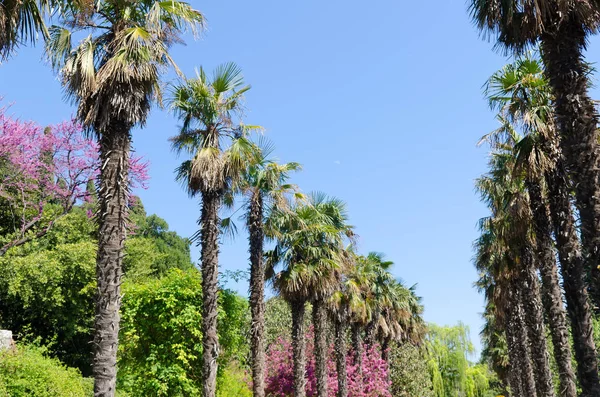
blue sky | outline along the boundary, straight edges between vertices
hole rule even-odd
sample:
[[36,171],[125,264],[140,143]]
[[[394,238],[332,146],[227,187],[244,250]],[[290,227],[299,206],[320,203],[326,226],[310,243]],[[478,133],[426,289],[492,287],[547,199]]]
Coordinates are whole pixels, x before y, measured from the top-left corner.
[[[418,283],[418,292],[424,299],[426,320],[441,324],[452,324],[461,321],[469,325],[477,347],[483,301],[471,284],[478,278],[471,264],[472,242],[477,236],[476,222],[487,213],[473,190],[473,180],[485,171],[486,149],[476,147],[477,139],[495,127],[495,120],[482,97],[482,85],[507,59],[492,50],[492,44],[481,39],[468,18],[466,1],[403,1],[381,0],[368,3],[342,0],[289,2],[271,0],[245,1],[191,1],[207,17],[208,28],[200,40],[174,48],[173,57],[184,72],[191,75],[199,64],[210,70],[222,62],[234,61],[243,69],[246,81],[253,86],[246,98],[246,122],[266,127],[266,136],[275,143],[279,160],[301,162],[305,169],[293,179],[304,191],[320,190],[347,201],[352,224],[358,229],[360,252],[381,251],[396,263],[393,272],[409,284]],[[166,139],[177,132],[177,121],[164,110],[154,109],[145,129],[134,132],[134,149],[151,161],[150,189],[139,192],[149,213],[161,215],[180,235],[191,236],[195,230],[200,204],[190,199],[173,179],[173,171],[178,163]],[[22,48],[18,55],[0,67],[0,94],[16,116],[48,125],[70,117],[74,109],[64,101],[60,85],[48,66],[42,62],[40,48]],[[237,241],[223,244],[221,259],[222,269],[246,269],[248,260],[245,236],[241,234]],[[595,62],[600,54],[600,42],[595,38],[590,45],[589,61]],[[248,286],[241,284],[234,286],[244,293]],[[193,247],[195,259],[199,250]]]

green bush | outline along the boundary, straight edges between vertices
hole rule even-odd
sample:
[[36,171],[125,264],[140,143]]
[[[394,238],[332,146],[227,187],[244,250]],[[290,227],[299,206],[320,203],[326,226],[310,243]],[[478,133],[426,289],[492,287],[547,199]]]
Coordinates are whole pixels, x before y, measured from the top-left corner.
[[91,379],[84,378],[77,369],[65,367],[59,360],[47,357],[43,348],[29,346],[19,346],[14,350],[0,352],[0,397],[88,397],[93,395],[93,384]]
[[[186,270],[172,269],[161,279],[149,279],[143,282],[128,282],[124,284],[124,292],[119,352],[119,371],[118,376],[119,388],[127,392],[132,396],[159,396],[172,397],[200,395],[201,383],[202,332],[201,334],[202,306],[201,273],[195,269]],[[219,377],[234,375],[224,372],[230,362],[242,362],[248,354],[247,340],[248,316],[248,305],[245,299],[227,290],[221,290],[219,295],[219,337],[221,352],[219,367]]]
[[224,368],[220,376],[217,381],[217,397],[252,397],[252,392],[249,387],[247,379],[250,376],[234,362],[228,366]]

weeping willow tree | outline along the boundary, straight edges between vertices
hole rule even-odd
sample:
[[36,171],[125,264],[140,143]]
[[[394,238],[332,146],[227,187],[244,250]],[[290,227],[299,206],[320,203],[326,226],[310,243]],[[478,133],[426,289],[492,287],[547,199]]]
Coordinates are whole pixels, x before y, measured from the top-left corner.
[[436,397],[483,397],[490,394],[493,378],[487,365],[475,365],[469,359],[474,353],[474,347],[469,337],[469,328],[460,322],[457,326],[449,327],[442,327],[430,324],[428,334],[425,341],[428,357],[428,367],[432,381],[433,390]]

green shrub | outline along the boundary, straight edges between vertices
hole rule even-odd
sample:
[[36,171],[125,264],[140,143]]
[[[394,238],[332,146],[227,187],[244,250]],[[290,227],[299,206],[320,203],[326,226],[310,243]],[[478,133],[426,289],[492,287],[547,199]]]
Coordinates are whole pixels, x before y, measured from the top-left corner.
[[[172,269],[159,279],[149,279],[145,281],[126,282],[123,289],[124,295],[121,311],[122,316],[119,351],[119,367],[118,378],[119,388],[134,396],[180,397],[200,395],[201,386],[202,326],[202,304],[201,273],[195,269],[186,270]],[[228,290],[221,290],[219,294],[219,306],[218,329],[221,353],[219,361],[219,377],[225,376],[224,371],[230,362],[242,362],[248,354],[247,335],[249,320],[248,304],[245,299]]]
[[14,350],[0,352],[0,397],[88,397],[93,395],[93,384],[91,379],[84,378],[77,369],[65,367],[59,360],[47,357],[43,348],[29,346],[19,346]]
[[252,397],[252,393],[248,385],[247,379],[249,375],[235,363],[232,363],[223,370],[217,381],[217,397]]

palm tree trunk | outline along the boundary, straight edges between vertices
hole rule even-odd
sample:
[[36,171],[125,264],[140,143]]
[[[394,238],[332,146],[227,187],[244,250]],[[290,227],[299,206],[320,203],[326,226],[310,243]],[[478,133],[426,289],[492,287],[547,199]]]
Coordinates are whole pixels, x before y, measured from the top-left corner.
[[391,338],[390,336],[384,336],[382,340],[381,347],[381,356],[383,360],[387,363],[389,363],[389,350],[390,346]]
[[600,395],[600,382],[598,371],[597,351],[594,339],[592,316],[585,279],[585,273],[582,252],[571,206],[567,177],[561,158],[559,157],[552,172],[547,175],[547,182],[549,189],[549,199],[555,236],[558,250],[568,315],[570,320],[573,337],[578,379],[584,396],[595,396]]
[[365,338],[364,340],[366,345],[370,348],[374,346],[376,339],[377,330],[378,326],[379,313],[376,309],[373,313],[372,318],[367,324],[365,328]]
[[522,385],[522,381],[521,370],[517,368],[517,364],[520,360],[518,348],[518,343],[514,335],[515,334],[514,327],[516,326],[507,320],[506,323],[505,330],[509,360],[509,371],[508,382],[510,387],[511,393],[510,392],[511,397],[524,397]]
[[509,287],[511,296],[509,303],[507,318],[509,322],[506,329],[508,333],[514,341],[514,348],[510,357],[511,363],[511,373],[515,373],[519,380],[520,387],[523,397],[537,397],[534,371],[532,364],[527,327],[524,319],[523,300],[519,290],[520,285],[515,285],[517,281],[512,281],[514,284]]
[[216,397],[216,381],[218,365],[217,361],[219,353],[219,347],[217,331],[217,320],[218,308],[217,304],[218,292],[218,262],[219,248],[218,244],[219,232],[219,210],[221,202],[221,195],[217,192],[202,192],[201,229],[201,253],[203,308],[202,328],[203,336],[202,372],[203,378],[203,397]]
[[324,306],[324,302],[320,299],[315,299],[313,303],[313,309],[314,341],[315,363],[315,369],[317,392],[317,397],[327,397],[327,357],[328,353],[327,340],[327,333],[326,329],[327,325],[327,319],[326,310]]
[[250,209],[248,219],[249,238],[251,271],[250,272],[250,296],[249,300],[250,304],[252,321],[251,324],[251,357],[253,397],[265,397],[264,384],[265,363],[264,330],[265,302],[264,304],[264,288],[265,266],[263,258],[263,244],[264,240],[263,221],[263,204],[262,195],[258,191],[253,194],[250,203]]
[[528,181],[527,184],[533,216],[536,240],[538,264],[542,281],[542,300],[545,312],[547,317],[554,349],[554,356],[558,368],[560,384],[560,397],[577,397],[574,371],[572,367],[572,354],[569,341],[570,337],[566,319],[566,315],[562,299],[562,293],[559,283],[555,252],[551,235],[551,229],[547,203],[542,194],[541,185],[536,182]]
[[339,318],[336,318],[335,325],[335,342],[336,366],[338,385],[337,397],[348,397],[347,371],[346,364],[347,355],[346,338],[346,333],[347,323],[346,314],[342,313]]
[[115,123],[100,139],[100,161],[102,165],[99,180],[99,234],[96,269],[97,283],[96,313],[94,331],[94,357],[93,362],[94,384],[94,393],[96,397],[114,397],[116,389],[116,366],[120,317],[119,312],[121,301],[120,289],[122,274],[123,249],[126,235],[129,159],[131,138],[129,128],[122,123]]
[[357,376],[360,381],[361,385],[363,381],[362,363],[363,353],[363,344],[361,336],[362,327],[357,323],[353,323],[351,327],[351,336],[353,348],[353,358],[354,363],[357,367]]
[[520,275],[519,279],[520,283],[522,298],[525,314],[525,323],[527,327],[528,335],[531,346],[531,355],[533,363],[536,385],[537,397],[555,397],[555,393],[552,381],[552,375],[550,369],[549,357],[547,349],[545,328],[542,305],[540,301],[540,291],[538,277],[536,273],[533,253],[531,247],[524,247],[522,250]]
[[294,393],[294,397],[306,397],[306,380],[305,376],[306,360],[305,331],[304,327],[305,305],[305,301],[294,301],[290,303],[292,318],[292,337],[293,357]]
[[550,30],[542,36],[541,54],[553,93],[557,126],[561,137],[561,143],[569,174],[574,182],[576,204],[581,220],[581,233],[584,252],[585,267],[590,281],[590,296],[596,308],[600,308],[600,271],[598,267],[600,256],[600,154],[598,143],[597,116],[594,105],[588,94],[589,81],[588,76],[589,68],[585,63],[582,52],[586,44],[586,32],[573,15],[570,19],[558,24],[554,30]]

